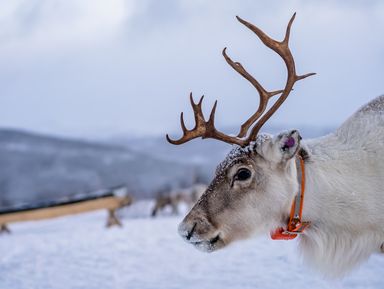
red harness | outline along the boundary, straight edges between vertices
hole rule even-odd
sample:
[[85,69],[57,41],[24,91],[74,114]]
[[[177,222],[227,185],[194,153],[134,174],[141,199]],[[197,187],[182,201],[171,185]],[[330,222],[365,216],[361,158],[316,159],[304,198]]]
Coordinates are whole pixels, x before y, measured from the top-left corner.
[[301,221],[304,200],[305,186],[305,166],[303,158],[301,156],[297,156],[296,161],[296,165],[298,177],[298,180],[300,184],[299,191],[295,197],[291,208],[290,217],[287,225],[287,229],[280,227],[271,233],[271,238],[274,240],[291,240],[297,237],[297,235],[303,233],[306,228],[310,225],[310,222]]

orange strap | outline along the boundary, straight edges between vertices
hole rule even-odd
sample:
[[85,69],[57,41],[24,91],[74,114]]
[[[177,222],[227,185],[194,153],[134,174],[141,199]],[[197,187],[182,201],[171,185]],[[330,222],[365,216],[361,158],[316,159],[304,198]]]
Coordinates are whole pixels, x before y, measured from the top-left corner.
[[291,207],[290,217],[287,225],[287,229],[282,228],[278,228],[273,232],[271,234],[271,238],[274,240],[290,240],[296,238],[298,234],[303,233],[306,228],[310,225],[310,222],[301,222],[304,201],[305,187],[305,165],[304,161],[301,156],[297,156],[296,161],[297,172],[298,176],[298,180],[300,184],[299,192],[295,197]]

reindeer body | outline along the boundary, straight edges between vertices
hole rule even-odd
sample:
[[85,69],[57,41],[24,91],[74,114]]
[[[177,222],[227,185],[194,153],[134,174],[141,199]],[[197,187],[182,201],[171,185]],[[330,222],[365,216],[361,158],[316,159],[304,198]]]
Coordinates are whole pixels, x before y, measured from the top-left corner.
[[380,251],[380,247],[384,242],[384,95],[375,99],[363,107],[352,116],[338,129],[333,133],[327,136],[302,142],[302,147],[308,152],[309,156],[306,162],[306,194],[303,214],[303,218],[312,222],[312,226],[300,237],[300,246],[305,260],[309,262],[328,275],[340,275],[369,257],[372,253]]

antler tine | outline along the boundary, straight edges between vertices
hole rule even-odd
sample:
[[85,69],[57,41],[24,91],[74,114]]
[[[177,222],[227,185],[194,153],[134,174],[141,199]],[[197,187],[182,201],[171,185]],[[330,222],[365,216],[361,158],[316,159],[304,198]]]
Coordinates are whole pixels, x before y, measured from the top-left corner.
[[212,108],[209,119],[207,123],[209,124],[209,126],[214,128],[214,121],[215,115],[217,104],[217,100],[216,100]]
[[271,38],[260,29],[252,24],[236,16],[238,20],[256,34],[263,43],[268,47],[274,51],[281,56],[285,63],[287,70],[287,79],[285,87],[281,95],[278,99],[273,105],[258,121],[252,129],[251,132],[247,138],[246,143],[248,144],[255,139],[260,129],[265,123],[276,111],[286,99],[293,88],[296,81],[300,80],[315,74],[316,73],[310,73],[300,76],[296,74],[295,62],[291,52],[289,48],[289,42],[291,27],[297,13],[294,13],[289,22],[286,31],[284,39],[280,42],[275,40]]
[[183,133],[186,133],[188,130],[185,125],[183,114],[183,112],[181,112],[180,117],[180,121]]
[[198,103],[195,103],[193,99],[192,93],[190,93],[190,99],[191,105],[193,109],[195,120],[195,128],[193,129],[196,129],[202,126],[205,122],[205,121],[202,110],[202,104],[204,97],[204,95],[202,95]]
[[296,16],[296,11],[292,16],[288,24],[286,29],[286,33],[283,41],[281,42],[287,44],[288,46],[290,35],[291,27],[294,20]]

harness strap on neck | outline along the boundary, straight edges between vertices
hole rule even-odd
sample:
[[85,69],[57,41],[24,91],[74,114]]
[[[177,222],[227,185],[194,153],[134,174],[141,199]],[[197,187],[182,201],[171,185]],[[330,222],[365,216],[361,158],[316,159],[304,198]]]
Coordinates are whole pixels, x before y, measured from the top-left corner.
[[289,220],[287,225],[287,229],[280,227],[270,234],[273,240],[290,240],[296,238],[298,234],[303,233],[306,228],[310,225],[310,222],[301,221],[304,201],[305,187],[305,164],[303,159],[299,154],[296,158],[296,163],[297,175],[299,186],[299,190],[293,201],[290,214]]

